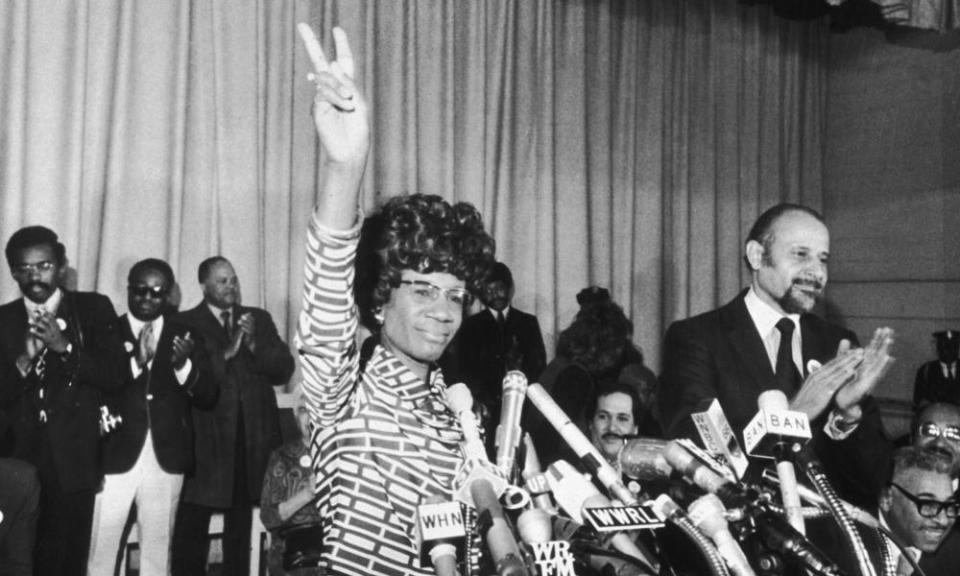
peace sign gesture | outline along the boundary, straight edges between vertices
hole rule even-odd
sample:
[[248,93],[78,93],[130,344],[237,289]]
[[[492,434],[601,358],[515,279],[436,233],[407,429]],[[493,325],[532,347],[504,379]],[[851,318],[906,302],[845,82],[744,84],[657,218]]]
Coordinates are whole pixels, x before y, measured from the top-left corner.
[[368,109],[362,94],[354,83],[355,63],[345,32],[339,26],[333,29],[337,60],[328,61],[316,36],[308,24],[301,23],[296,26],[315,70],[307,76],[316,86],[313,108],[313,115],[317,132],[328,162],[335,164],[364,165],[369,147]]

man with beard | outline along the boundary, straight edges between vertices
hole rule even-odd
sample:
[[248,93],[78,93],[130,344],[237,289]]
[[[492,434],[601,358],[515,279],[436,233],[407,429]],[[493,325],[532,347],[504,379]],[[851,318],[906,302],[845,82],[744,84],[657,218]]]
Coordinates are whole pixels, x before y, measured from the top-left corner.
[[81,575],[85,574],[95,498],[102,476],[100,465],[100,394],[122,386],[124,357],[115,310],[109,299],[97,293],[68,291],[60,285],[66,268],[65,250],[56,233],[42,226],[30,226],[13,233],[6,246],[6,259],[24,297],[0,306],[0,406],[11,423],[13,435],[12,456],[35,465],[41,482],[41,512],[38,525],[35,570],[41,576]]
[[827,262],[829,255],[829,233],[820,214],[806,207],[781,203],[762,214],[750,231],[745,246],[745,260],[751,272],[751,285],[730,303],[714,311],[673,323],[665,334],[664,369],[658,401],[667,436],[696,438],[690,415],[703,401],[717,397],[733,429],[740,434],[758,409],[757,398],[762,391],[780,389],[790,398],[790,409],[808,414],[813,432],[812,447],[843,496],[862,506],[874,507],[881,487],[882,469],[889,456],[890,444],[883,430],[878,409],[869,395],[891,364],[892,329],[878,328],[867,348],[855,348],[856,336],[850,331],[834,325],[811,313],[827,281]]
[[180,576],[206,574],[207,535],[210,516],[217,511],[224,512],[223,557],[222,574],[246,574],[249,569],[249,547],[253,506],[258,501],[269,454],[281,444],[278,408],[273,386],[286,384],[295,367],[288,345],[280,337],[270,314],[265,310],[241,305],[238,278],[230,261],[219,255],[202,261],[197,274],[205,297],[197,306],[176,316],[176,321],[188,327],[192,334],[201,336],[220,395],[211,410],[193,410],[195,438],[195,472],[184,479],[183,490],[175,521],[172,554],[172,572]]

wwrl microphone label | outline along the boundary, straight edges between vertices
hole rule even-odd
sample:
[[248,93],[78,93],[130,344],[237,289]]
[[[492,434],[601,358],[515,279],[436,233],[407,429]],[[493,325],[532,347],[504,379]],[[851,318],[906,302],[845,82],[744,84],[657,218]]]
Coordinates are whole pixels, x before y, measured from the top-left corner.
[[656,529],[664,526],[665,518],[659,515],[649,503],[636,506],[587,508],[583,510],[583,517],[597,532],[609,532],[642,529]]

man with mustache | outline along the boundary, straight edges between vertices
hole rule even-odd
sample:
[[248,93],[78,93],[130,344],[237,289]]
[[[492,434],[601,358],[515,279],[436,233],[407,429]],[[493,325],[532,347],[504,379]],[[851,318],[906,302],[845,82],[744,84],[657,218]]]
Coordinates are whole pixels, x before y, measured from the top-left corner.
[[617,469],[619,453],[627,439],[638,434],[640,417],[640,400],[635,389],[627,383],[613,382],[602,387],[598,390],[587,411],[588,429],[590,439],[593,444],[613,466]]
[[122,384],[124,355],[114,306],[106,296],[91,292],[75,292],[64,289],[61,284],[66,265],[65,248],[53,231],[41,226],[30,226],[13,233],[6,246],[6,259],[24,297],[0,306],[0,407],[11,424],[13,440],[10,455],[35,465],[41,482],[41,513],[38,521],[35,569],[37,575],[84,575],[96,496],[103,475],[100,466],[100,393],[118,389]]
[[950,459],[953,463],[955,474],[960,468],[960,407],[946,403],[929,404],[916,415],[912,433],[912,445],[942,454]]
[[893,340],[892,329],[879,328],[866,348],[854,348],[858,342],[853,332],[832,324],[811,313],[827,282],[827,263],[829,256],[829,233],[820,213],[796,204],[779,204],[764,212],[753,225],[745,244],[744,259],[751,273],[751,285],[728,304],[716,310],[674,323],[667,331],[664,347],[664,370],[658,401],[667,436],[696,438],[690,414],[717,397],[733,429],[740,435],[758,409],[757,398],[762,391],[780,389],[790,398],[790,409],[807,413],[811,423],[813,449],[843,496],[865,507],[875,506],[881,487],[882,469],[891,449],[870,394],[893,362],[889,352]]

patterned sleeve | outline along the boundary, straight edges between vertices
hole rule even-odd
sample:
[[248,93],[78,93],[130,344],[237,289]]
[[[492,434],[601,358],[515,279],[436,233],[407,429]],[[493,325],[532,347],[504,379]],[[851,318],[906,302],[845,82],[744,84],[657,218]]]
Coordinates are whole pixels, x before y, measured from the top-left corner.
[[264,526],[269,530],[277,529],[284,523],[279,514],[279,503],[287,498],[285,483],[287,470],[280,456],[279,450],[274,450],[270,456],[262,487],[260,510],[261,520]]
[[345,231],[333,231],[319,224],[315,214],[309,223],[304,268],[304,287],[302,309],[299,317],[296,340],[303,380],[302,386],[315,427],[322,430],[334,424],[345,411],[358,379],[358,354],[354,337],[358,327],[358,317],[353,294],[354,264],[361,223],[360,218],[352,229]]

